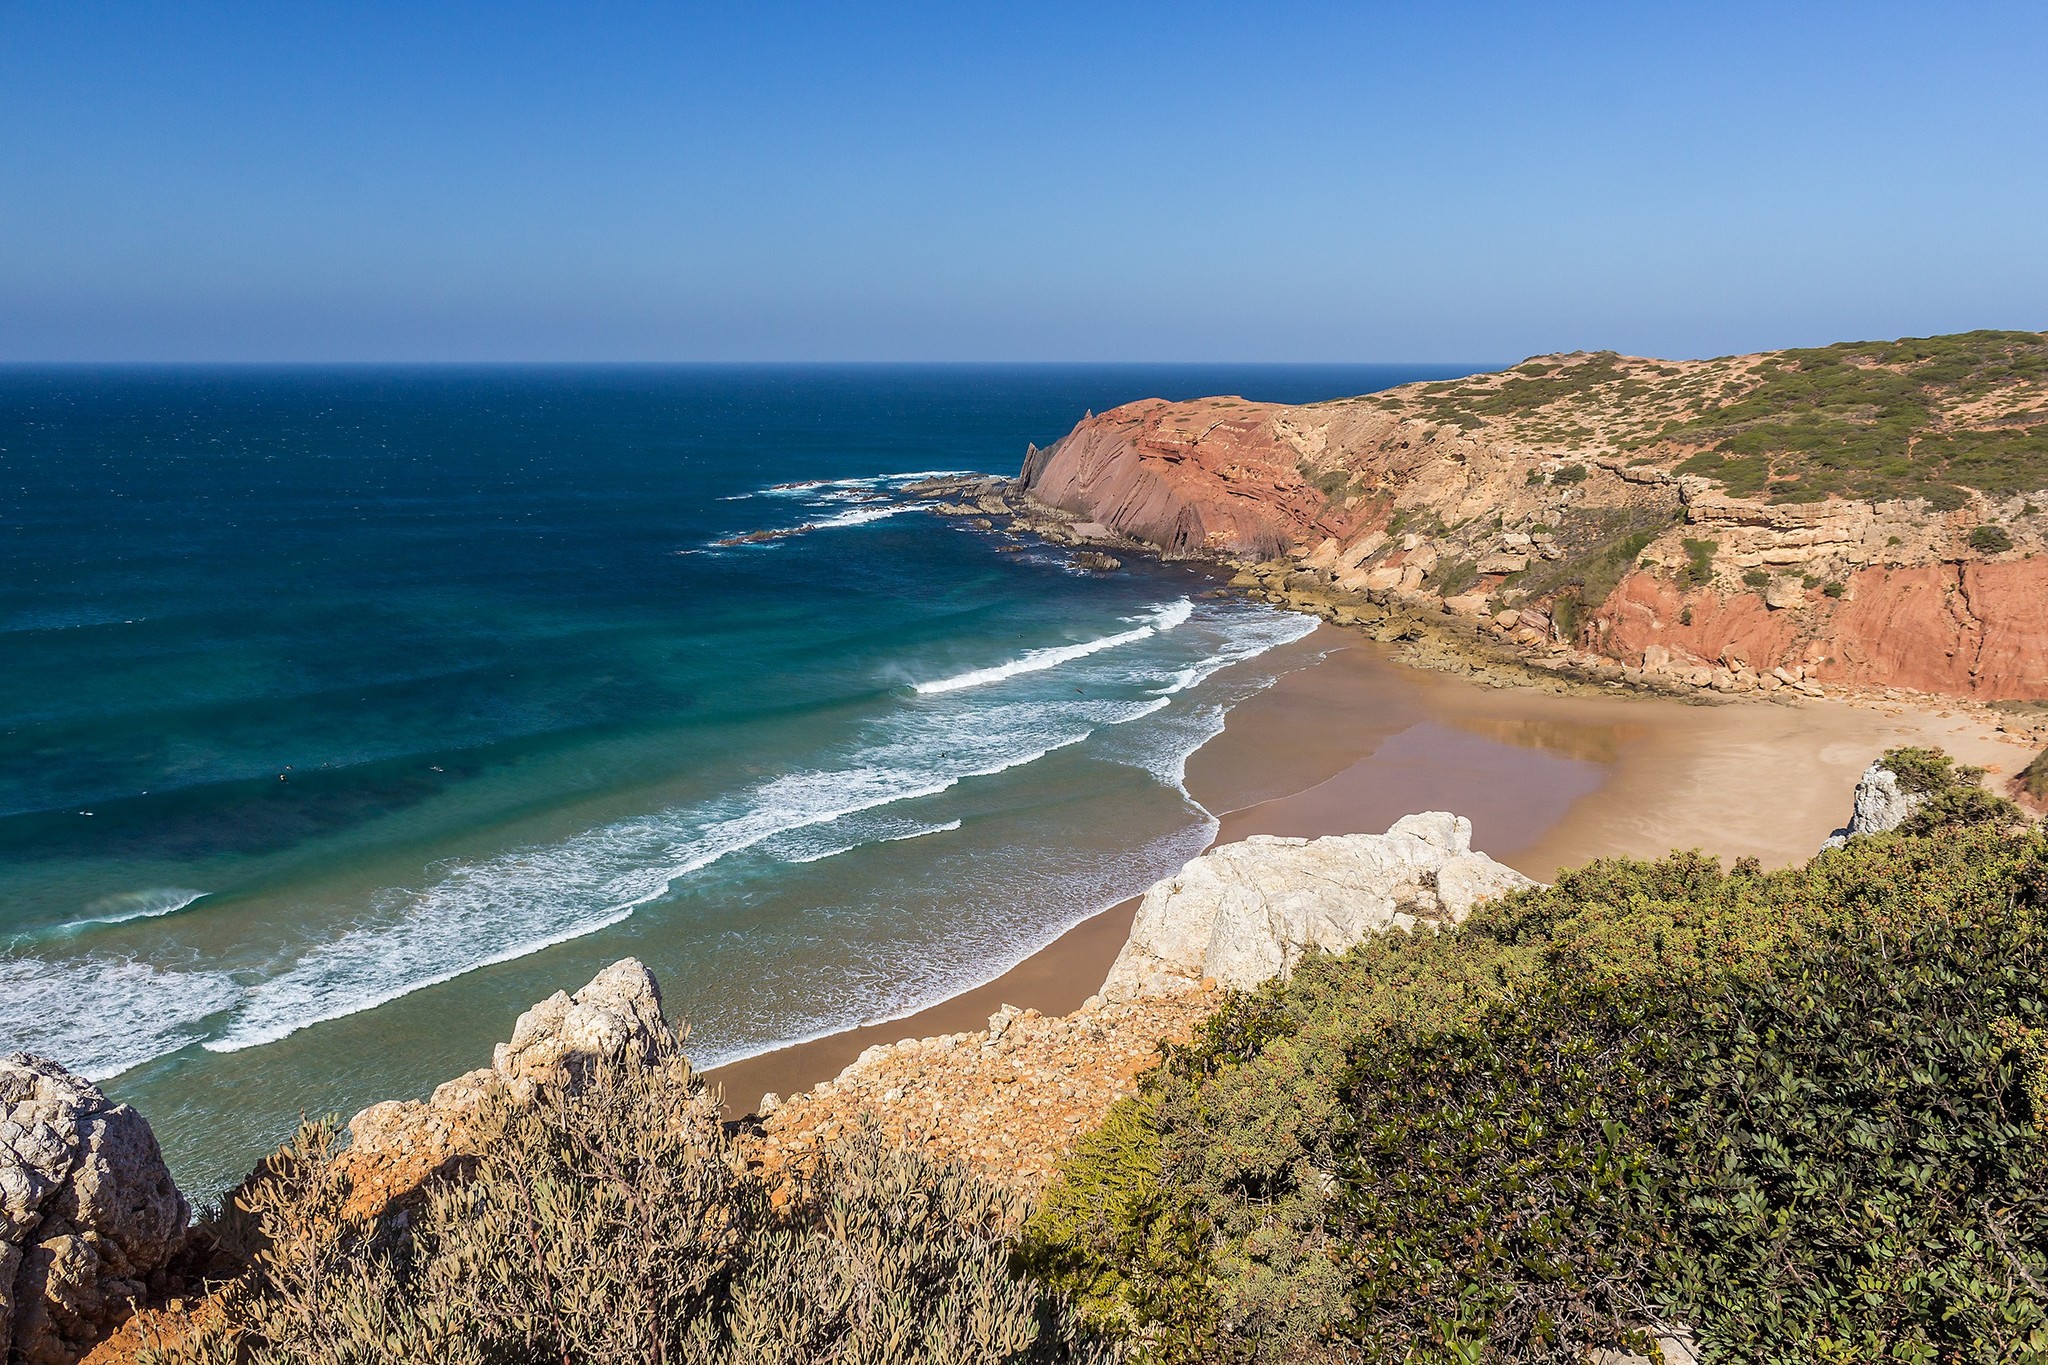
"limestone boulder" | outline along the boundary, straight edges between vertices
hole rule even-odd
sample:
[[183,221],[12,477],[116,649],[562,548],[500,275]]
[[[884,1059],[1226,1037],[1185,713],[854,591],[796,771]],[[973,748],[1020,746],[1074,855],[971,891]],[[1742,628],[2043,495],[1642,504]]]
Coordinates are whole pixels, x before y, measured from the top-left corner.
[[172,1180],[148,1122],[130,1106],[111,1102],[96,1086],[46,1059],[19,1052],[0,1058],[0,1337],[10,1361],[26,1365],[70,1365],[130,1314],[186,1239],[191,1210]]
[[456,1159],[473,1152],[489,1137],[487,1120],[502,1106],[529,1106],[545,1086],[580,1084],[597,1064],[648,1053],[674,1037],[663,1017],[660,990],[650,970],[630,957],[609,966],[573,995],[558,991],[519,1016],[509,1041],[495,1046],[492,1066],[472,1071],[437,1087],[428,1100],[384,1101],[360,1111],[349,1123],[350,1144],[340,1161],[352,1187],[347,1213],[372,1218]]
[[1471,825],[1463,817],[1437,812],[1406,817],[1381,835],[1345,835],[1313,839],[1255,836],[1213,849],[1146,892],[1128,940],[1110,972],[1101,994],[1111,1000],[1191,992],[1208,979],[1230,988],[1249,989],[1276,976],[1287,977],[1303,956],[1315,951],[1344,952],[1374,933],[1457,924],[1479,901],[1536,883],[1471,848]]
[[1905,790],[1896,775],[1879,761],[1873,761],[1860,778],[1854,790],[1851,819],[1848,824],[1834,832],[1823,844],[1824,848],[1841,847],[1852,838],[1868,834],[1888,832],[1899,828],[1926,800],[1925,795]]
[[493,1070],[516,1089],[529,1092],[538,1085],[570,1078],[599,1059],[616,1060],[632,1049],[651,1050],[666,1033],[658,984],[650,971],[636,959],[627,958],[606,968],[572,996],[559,991],[519,1016],[510,1041],[494,1048]]

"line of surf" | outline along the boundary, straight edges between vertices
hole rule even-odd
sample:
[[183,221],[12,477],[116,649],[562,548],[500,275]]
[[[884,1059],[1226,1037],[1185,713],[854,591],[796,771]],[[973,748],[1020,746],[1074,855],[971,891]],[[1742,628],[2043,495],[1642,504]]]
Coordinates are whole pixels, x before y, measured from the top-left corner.
[[1034,649],[1010,661],[946,678],[914,684],[914,691],[921,695],[936,695],[1005,681],[1011,678],[1051,669],[1100,652],[1130,644],[1170,631],[1187,621],[1193,613],[1192,603],[1186,598],[1153,609],[1148,622],[1133,629],[1075,644]]
[[940,824],[928,825],[905,832],[885,834],[873,839],[843,844],[813,853],[790,856],[785,861],[794,864],[807,864],[821,861],[876,844],[901,842],[960,829],[963,823],[959,818]]
[[[797,774],[775,780],[756,792],[750,809],[700,830],[687,856],[654,865],[631,866],[645,850],[679,850],[677,811],[599,829],[552,847],[519,850],[481,863],[456,866],[443,881],[410,896],[410,911],[394,923],[356,928],[312,949],[291,966],[250,989],[226,1031],[202,1044],[210,1052],[231,1053],[279,1041],[305,1028],[379,1007],[418,991],[612,927],[669,891],[676,882],[772,837],[896,803],[937,795],[969,778],[987,776],[1030,763],[1090,737],[1091,727],[1036,748],[935,775],[875,769]],[[594,904],[550,933],[490,942],[514,906],[546,905],[580,889]],[[802,790],[805,784],[829,787],[835,781],[858,792],[826,805]],[[599,870],[623,862],[629,870],[609,876]],[[449,952],[452,939],[468,944],[468,951]],[[777,792],[792,796],[794,805],[778,805]]]

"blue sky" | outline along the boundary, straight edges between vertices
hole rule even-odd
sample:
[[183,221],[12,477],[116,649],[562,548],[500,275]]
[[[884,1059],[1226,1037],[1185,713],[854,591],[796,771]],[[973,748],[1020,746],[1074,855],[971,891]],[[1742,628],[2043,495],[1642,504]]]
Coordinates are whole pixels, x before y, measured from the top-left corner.
[[0,0],[0,359],[350,360],[539,359],[1502,360],[1576,346],[1679,356],[1990,326],[2048,327],[2048,4],[986,5],[104,3]]

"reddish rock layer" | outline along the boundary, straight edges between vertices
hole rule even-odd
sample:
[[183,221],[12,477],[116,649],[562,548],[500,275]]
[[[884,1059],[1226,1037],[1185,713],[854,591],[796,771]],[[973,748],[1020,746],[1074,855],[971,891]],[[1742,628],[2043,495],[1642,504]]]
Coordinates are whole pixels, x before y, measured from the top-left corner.
[[[1554,449],[1414,417],[1361,401],[1298,407],[1216,398],[1180,403],[1146,399],[1086,419],[1056,445],[1029,453],[1019,483],[1035,500],[1176,556],[1207,556],[1243,562],[1289,558],[1308,573],[1284,578],[1308,610],[1364,593],[1489,617],[1508,607],[1547,620],[1554,593],[1577,593],[1578,572],[1545,574],[1544,563],[1597,554],[1617,525],[1662,528],[1604,602],[1583,602],[1577,639],[1528,632],[1527,649],[1581,648],[1661,674],[1734,690],[1769,684],[1774,667],[1811,681],[1897,687],[1987,700],[2048,698],[2048,563],[2036,525],[2023,516],[2010,524],[2018,548],[1979,556],[1966,543],[1973,526],[1996,511],[1990,502],[1943,514],[1916,502],[1784,504],[1730,497],[1716,486],[1623,456],[1587,455],[1577,465]],[[1707,585],[1687,590],[1680,585],[1700,545],[1711,555]],[[1466,577],[1443,587],[1435,566],[1466,565]],[[1844,588],[1834,599],[1801,581]],[[1406,535],[1381,536],[1398,514]]]
[[1275,556],[1305,538],[1344,534],[1351,526],[1302,475],[1296,454],[1275,436],[1270,419],[1287,408],[1226,398],[1180,403],[1144,399],[1086,419],[1056,445],[1029,453],[1021,477],[1028,491],[1041,502],[1081,515],[1173,555]]
[[1660,645],[1679,660],[1712,665],[1740,661],[1759,674],[1775,667],[1799,668],[1818,681],[1902,688],[1985,700],[2038,699],[2048,695],[2048,559],[1868,568],[1852,576],[1840,601],[1808,589],[1804,607],[1771,611],[1752,594],[1681,593],[1672,582],[1641,572],[1630,575],[1604,604],[1593,630],[1603,652],[1631,666],[1644,664],[1647,650]]

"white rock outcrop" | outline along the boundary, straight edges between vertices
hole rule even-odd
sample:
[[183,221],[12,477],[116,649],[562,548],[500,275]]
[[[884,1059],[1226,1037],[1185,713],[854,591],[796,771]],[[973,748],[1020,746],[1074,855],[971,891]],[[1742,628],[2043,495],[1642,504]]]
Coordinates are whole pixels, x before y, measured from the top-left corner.
[[1308,952],[1344,952],[1374,933],[1459,923],[1478,901],[1537,883],[1471,848],[1471,822],[1445,812],[1406,816],[1382,835],[1344,835],[1313,839],[1255,836],[1210,850],[1146,892],[1127,942],[1104,983],[1102,995],[1113,1000],[1194,990],[1206,977],[1229,988],[1248,989],[1276,976],[1285,977]]
[[573,995],[559,991],[519,1015],[509,1042],[495,1046],[492,1066],[469,1072],[438,1087],[427,1101],[386,1101],[366,1108],[349,1121],[352,1165],[389,1157],[408,1167],[437,1161],[462,1148],[468,1129],[494,1098],[501,1097],[516,1105],[529,1105],[542,1086],[557,1082],[575,1084],[594,1063],[623,1059],[633,1049],[647,1054],[672,1035],[663,1018],[661,994],[653,974],[637,959],[626,958],[607,967]]
[[1896,775],[1878,760],[1872,762],[1859,779],[1854,790],[1851,820],[1846,826],[1834,832],[1823,844],[1823,848],[1839,847],[1860,835],[1889,832],[1898,828],[1925,802],[1927,796],[1904,789]]
[[110,1102],[96,1086],[48,1060],[18,1051],[0,1058],[0,1358],[23,1365],[71,1365],[147,1296],[150,1279],[181,1249],[191,1210],[175,1186],[148,1122],[130,1106]]

